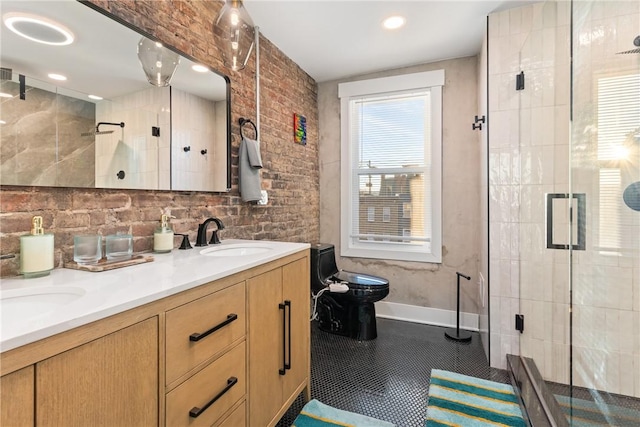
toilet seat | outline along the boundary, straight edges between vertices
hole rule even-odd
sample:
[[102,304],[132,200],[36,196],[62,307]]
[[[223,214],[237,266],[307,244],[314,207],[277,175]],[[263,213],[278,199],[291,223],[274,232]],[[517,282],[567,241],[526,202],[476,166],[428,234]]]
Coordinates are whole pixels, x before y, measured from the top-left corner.
[[344,297],[358,301],[366,302],[371,300],[376,301],[385,297],[389,291],[389,281],[380,277],[346,271],[341,271],[331,276],[331,280],[341,283],[345,283],[349,286],[349,291],[345,293],[336,295],[337,300]]
[[347,282],[351,290],[352,289],[368,289],[382,291],[386,288],[388,289],[389,284],[388,280],[375,276],[365,274],[346,271],[342,270],[330,277],[331,279],[337,282]]

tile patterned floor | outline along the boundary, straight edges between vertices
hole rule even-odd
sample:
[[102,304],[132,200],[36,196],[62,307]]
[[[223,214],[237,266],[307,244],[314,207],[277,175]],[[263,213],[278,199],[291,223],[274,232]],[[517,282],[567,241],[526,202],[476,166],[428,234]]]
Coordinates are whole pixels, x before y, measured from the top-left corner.
[[[444,337],[445,328],[378,318],[378,336],[376,340],[360,342],[344,337],[329,334],[318,329],[315,321],[312,325],[311,349],[312,363],[312,397],[334,407],[374,417],[394,423],[397,427],[406,426],[411,427],[424,426],[431,369],[443,369],[490,380],[508,383],[509,379],[507,371],[490,368],[477,333],[473,333],[472,343],[466,344],[457,343]],[[303,405],[303,399],[299,398],[280,421],[279,427],[290,426]]]

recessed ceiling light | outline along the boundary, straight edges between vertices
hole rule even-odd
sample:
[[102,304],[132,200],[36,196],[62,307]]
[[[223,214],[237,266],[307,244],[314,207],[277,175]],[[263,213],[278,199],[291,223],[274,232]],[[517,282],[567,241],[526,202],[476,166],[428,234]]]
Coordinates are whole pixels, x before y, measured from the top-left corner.
[[67,77],[63,75],[53,73],[49,73],[48,76],[50,78],[54,80],[63,81],[67,80]]
[[4,24],[14,33],[35,42],[51,45],[70,45],[74,40],[74,35],[70,30],[58,23],[49,19],[35,15],[20,13],[8,13],[3,16]]
[[7,123],[3,120],[0,120],[0,124],[3,125]]
[[209,71],[209,69],[208,68],[204,66],[199,64],[196,64],[192,66],[192,69],[197,72],[203,73]]
[[397,16],[393,16],[386,18],[383,22],[383,27],[387,29],[396,29],[401,27],[405,24],[406,20],[404,17],[395,15]]
[[1,92],[0,93],[0,98],[11,98],[14,96],[12,95],[7,93]]
[[103,100],[103,98],[99,96],[90,94],[89,96],[88,94],[88,98],[95,100]]

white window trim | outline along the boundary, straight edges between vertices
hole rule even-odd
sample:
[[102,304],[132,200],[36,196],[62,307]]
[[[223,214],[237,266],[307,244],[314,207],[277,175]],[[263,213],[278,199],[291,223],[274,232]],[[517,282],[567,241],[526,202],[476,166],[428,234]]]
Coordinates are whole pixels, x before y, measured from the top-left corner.
[[[437,263],[442,263],[442,87],[445,81],[444,69],[426,72],[358,81],[339,84],[339,96],[341,103],[341,256]],[[350,236],[350,224],[353,224],[353,209],[351,209],[351,192],[353,181],[357,177],[352,170],[352,151],[350,143],[349,102],[352,97],[410,90],[431,89],[431,113],[432,117],[431,136],[431,158],[440,160],[433,162],[431,170],[432,194],[432,221],[431,252],[426,252],[423,246],[411,247],[403,246],[396,250],[389,249],[389,245],[382,247],[377,243],[355,242]]]

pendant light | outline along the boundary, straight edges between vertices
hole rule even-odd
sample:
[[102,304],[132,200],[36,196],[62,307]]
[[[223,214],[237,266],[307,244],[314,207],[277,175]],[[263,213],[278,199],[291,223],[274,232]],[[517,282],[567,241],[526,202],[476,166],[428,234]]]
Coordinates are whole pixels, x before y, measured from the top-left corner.
[[213,27],[214,34],[219,37],[222,44],[221,49],[225,65],[236,71],[243,69],[246,65],[253,47],[255,35],[255,31],[253,22],[241,0],[225,0],[225,3],[220,12]]
[[143,68],[145,74],[149,83],[157,87],[169,86],[172,77],[179,63],[180,58],[178,54],[164,47],[161,43],[153,41],[145,37],[143,37],[138,44],[138,57]]

